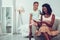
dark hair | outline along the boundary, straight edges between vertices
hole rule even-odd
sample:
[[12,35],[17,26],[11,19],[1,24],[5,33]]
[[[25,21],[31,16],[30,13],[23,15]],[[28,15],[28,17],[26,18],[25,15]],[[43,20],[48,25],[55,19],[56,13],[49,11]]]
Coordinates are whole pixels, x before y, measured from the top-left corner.
[[35,3],[39,4],[40,3],[36,1],[32,4],[37,4]]
[[[49,4],[46,3],[42,5],[42,7],[46,7],[49,14],[50,16],[52,12],[52,10]],[[44,10],[43,12],[42,10],[43,14],[45,14]]]

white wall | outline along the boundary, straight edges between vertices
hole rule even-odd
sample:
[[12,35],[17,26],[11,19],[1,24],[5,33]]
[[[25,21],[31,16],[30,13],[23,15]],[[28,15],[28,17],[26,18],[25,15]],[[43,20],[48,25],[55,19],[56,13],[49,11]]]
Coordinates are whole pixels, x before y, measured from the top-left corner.
[[2,33],[1,26],[1,10],[2,0],[0,0],[0,33]]

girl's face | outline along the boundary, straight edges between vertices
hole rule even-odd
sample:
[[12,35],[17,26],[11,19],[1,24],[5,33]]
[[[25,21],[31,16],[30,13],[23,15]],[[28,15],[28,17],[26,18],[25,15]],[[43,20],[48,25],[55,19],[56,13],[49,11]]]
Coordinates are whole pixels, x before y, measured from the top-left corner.
[[46,14],[47,14],[47,8],[46,7],[42,7],[42,11]]
[[33,9],[36,10],[38,9],[39,4],[35,3],[34,5],[33,3]]

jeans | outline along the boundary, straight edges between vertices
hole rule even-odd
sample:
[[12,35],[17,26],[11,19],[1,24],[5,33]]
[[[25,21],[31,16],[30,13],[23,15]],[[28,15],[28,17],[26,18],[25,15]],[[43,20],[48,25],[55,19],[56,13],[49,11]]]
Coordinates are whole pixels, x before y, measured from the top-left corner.
[[34,36],[34,39],[37,40],[46,40],[46,39],[42,33],[40,36]]

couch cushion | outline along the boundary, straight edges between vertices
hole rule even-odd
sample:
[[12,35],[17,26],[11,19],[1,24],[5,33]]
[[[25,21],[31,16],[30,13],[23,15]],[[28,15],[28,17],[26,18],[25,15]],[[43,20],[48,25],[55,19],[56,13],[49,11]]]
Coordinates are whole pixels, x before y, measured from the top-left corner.
[[56,30],[60,30],[60,19],[55,19],[54,25],[53,25],[52,29]]

